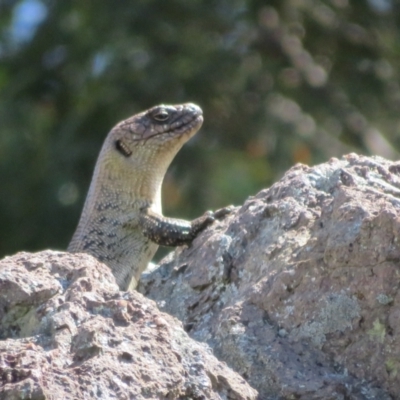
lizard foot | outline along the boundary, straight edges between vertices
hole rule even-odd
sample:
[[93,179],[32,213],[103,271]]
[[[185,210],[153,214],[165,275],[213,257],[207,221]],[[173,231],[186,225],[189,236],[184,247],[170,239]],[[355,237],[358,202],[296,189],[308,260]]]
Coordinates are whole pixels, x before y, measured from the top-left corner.
[[231,213],[236,208],[232,205],[230,205],[225,207],[224,207],[217,210],[213,212],[213,215],[214,219],[218,219],[218,220],[222,219],[227,215]]
[[234,209],[234,206],[230,205],[231,206],[224,207],[213,212],[214,211],[208,211],[201,216],[202,217],[197,218],[191,222],[192,227],[192,231],[196,234],[210,225],[216,220],[218,220],[222,219],[227,215],[231,213]]

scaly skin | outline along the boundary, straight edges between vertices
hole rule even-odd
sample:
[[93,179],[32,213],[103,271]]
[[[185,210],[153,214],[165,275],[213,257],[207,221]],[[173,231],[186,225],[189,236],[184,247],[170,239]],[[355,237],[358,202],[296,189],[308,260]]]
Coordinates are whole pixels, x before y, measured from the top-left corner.
[[166,218],[162,216],[161,203],[161,187],[167,168],[180,148],[200,129],[203,121],[202,111],[198,106],[189,103],[175,106],[160,105],[122,121],[111,130],[104,143],[96,164],[94,174],[78,226],[68,247],[68,251],[89,253],[110,267],[121,290],[134,289],[137,285],[139,278],[156,251],[159,244],[172,246],[190,242],[198,232],[214,220],[213,214],[209,213],[191,222]]

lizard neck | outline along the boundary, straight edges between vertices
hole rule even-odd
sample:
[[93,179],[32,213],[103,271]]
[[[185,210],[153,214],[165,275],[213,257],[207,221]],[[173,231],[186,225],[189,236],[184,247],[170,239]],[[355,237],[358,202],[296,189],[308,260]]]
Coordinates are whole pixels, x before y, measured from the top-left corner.
[[147,206],[156,212],[162,215],[161,192],[162,184],[166,171],[172,160],[181,147],[179,143],[171,146],[168,150],[164,147],[162,152],[147,148],[145,144],[139,144],[129,159],[125,159],[114,151],[112,143],[106,141],[98,158],[92,180],[76,234],[80,236],[84,233],[86,227],[93,226],[94,219],[99,220],[104,211],[122,224],[132,222],[136,218],[140,208]]

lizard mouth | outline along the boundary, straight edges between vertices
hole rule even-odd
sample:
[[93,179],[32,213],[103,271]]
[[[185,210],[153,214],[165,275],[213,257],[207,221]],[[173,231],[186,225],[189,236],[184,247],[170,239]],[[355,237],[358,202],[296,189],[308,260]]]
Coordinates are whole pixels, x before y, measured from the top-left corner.
[[198,132],[197,131],[201,126],[203,122],[203,117],[202,115],[198,115],[193,118],[190,122],[184,122],[175,126],[173,126],[165,131],[159,134],[165,134],[180,135],[189,134],[193,132],[194,131]]

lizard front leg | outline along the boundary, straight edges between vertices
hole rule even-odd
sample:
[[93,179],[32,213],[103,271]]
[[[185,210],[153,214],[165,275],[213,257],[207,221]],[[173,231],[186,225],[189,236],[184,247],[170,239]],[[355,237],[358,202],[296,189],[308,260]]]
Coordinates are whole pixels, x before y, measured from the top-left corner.
[[139,225],[141,228],[144,235],[152,241],[157,244],[165,246],[178,246],[189,243],[196,237],[199,232],[207,227],[216,219],[221,218],[232,211],[232,207],[226,207],[215,212],[208,211],[202,216],[191,221],[182,220],[180,219],[168,218],[156,213],[148,208],[142,209],[139,218]]

